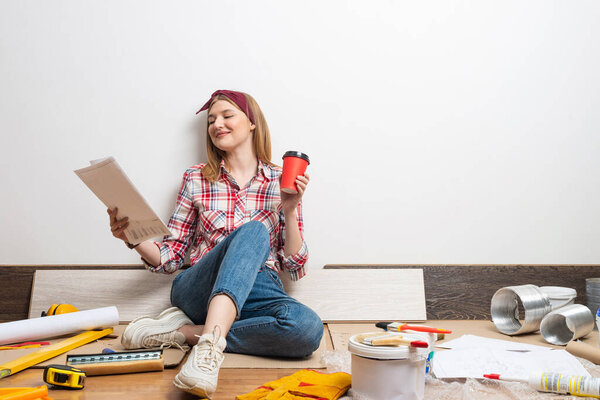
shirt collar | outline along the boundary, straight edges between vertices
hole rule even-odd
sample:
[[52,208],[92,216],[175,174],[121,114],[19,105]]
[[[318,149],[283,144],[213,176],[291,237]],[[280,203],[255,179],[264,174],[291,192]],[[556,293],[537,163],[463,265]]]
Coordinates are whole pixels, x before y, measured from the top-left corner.
[[276,171],[268,164],[264,163],[260,160],[259,159],[259,163],[258,170],[260,174],[262,171],[262,174],[267,181],[271,181],[278,178]]
[[220,167],[222,172],[224,173],[228,172],[227,171],[225,167],[225,162],[223,158],[220,163]]
[[[258,175],[262,175],[267,181],[271,181],[278,178],[277,173],[270,165],[264,163],[260,160],[258,160]],[[221,173],[226,176],[230,176],[225,167],[225,162],[223,158],[220,163]]]

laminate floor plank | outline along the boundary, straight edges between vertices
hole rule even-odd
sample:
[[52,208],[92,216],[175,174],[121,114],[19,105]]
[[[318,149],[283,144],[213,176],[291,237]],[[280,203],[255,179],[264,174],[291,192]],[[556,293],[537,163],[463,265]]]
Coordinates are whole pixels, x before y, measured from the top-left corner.
[[[297,282],[291,282],[282,274],[283,282],[287,293],[312,309],[325,321],[370,321],[382,319],[421,321],[426,319],[425,298],[423,271],[419,269],[394,269],[354,270],[314,269]],[[172,281],[176,275],[154,274],[144,270],[39,270],[35,271],[29,317],[37,317],[52,304],[64,303],[71,304],[82,310],[115,305],[119,311],[120,322],[127,322],[143,315],[157,315],[170,306],[170,290]]]

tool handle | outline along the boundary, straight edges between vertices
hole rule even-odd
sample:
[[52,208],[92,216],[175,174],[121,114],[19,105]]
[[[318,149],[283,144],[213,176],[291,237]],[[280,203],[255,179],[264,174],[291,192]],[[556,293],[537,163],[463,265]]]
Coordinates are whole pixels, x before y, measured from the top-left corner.
[[400,336],[396,337],[393,337],[377,339],[373,339],[370,343],[374,346],[397,345],[404,345],[414,347],[419,347],[424,348],[428,347],[428,343],[424,341],[404,339]]
[[405,324],[401,324],[398,328],[398,331],[405,330],[412,330],[422,332],[434,333],[438,333],[451,334],[452,332],[453,331],[442,329],[423,326],[414,326]]
[[424,326],[419,326],[409,325],[405,323],[393,322],[378,322],[374,325],[379,328],[390,331],[395,331],[410,330],[422,332],[433,333],[446,334],[450,334],[453,332],[450,330],[442,329]]

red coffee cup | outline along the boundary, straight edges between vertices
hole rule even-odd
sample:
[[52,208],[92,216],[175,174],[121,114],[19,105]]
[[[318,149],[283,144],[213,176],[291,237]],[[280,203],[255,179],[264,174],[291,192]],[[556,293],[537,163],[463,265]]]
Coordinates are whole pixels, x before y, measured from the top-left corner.
[[309,156],[303,153],[296,151],[287,151],[283,157],[283,170],[281,182],[281,190],[286,193],[293,194],[299,193],[295,183],[297,176],[304,174],[309,163]]

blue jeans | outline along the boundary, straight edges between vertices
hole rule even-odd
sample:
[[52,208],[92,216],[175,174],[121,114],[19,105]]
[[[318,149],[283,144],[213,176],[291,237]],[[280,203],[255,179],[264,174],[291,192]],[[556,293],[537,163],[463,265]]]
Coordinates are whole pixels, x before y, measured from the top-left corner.
[[237,309],[237,317],[227,335],[227,352],[265,356],[294,357],[307,357],[318,348],[323,332],[322,322],[315,312],[291,297],[284,291],[282,283],[276,272],[265,266],[270,250],[270,238],[266,227],[260,222],[250,221],[234,231],[211,250],[194,265],[180,274],[174,279],[171,290],[171,303],[182,310],[196,324],[201,325],[205,323],[210,300],[216,295],[225,294],[233,300]]

